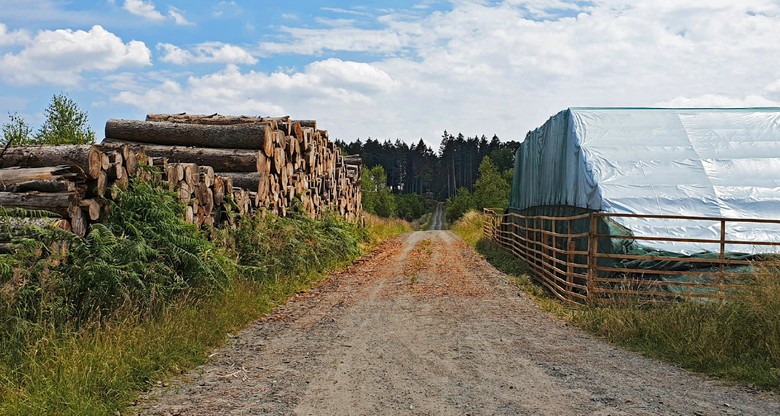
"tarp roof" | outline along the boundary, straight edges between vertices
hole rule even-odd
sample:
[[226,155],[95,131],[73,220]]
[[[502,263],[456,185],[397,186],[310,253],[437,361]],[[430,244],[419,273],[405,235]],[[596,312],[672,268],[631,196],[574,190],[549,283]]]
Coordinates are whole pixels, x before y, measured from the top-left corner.
[[[518,150],[510,206],[514,211],[539,206],[571,206],[615,213],[658,214],[714,217],[780,219],[780,108],[707,109],[643,108],[569,108],[550,118],[544,125],[529,133]],[[648,235],[676,235],[717,237],[718,230],[693,230],[690,224],[623,220],[624,225]],[[772,241],[780,239],[779,229],[739,224],[738,237]]]

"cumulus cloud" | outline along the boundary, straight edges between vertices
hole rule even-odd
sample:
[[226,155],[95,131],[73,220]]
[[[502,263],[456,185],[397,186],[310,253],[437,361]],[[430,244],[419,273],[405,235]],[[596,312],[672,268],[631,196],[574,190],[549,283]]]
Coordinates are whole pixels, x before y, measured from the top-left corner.
[[125,0],[123,8],[132,14],[143,17],[143,18],[156,21],[161,21],[165,20],[165,16],[158,11],[156,9],[154,4],[150,2],[148,3],[141,0]]
[[[275,30],[281,37],[258,44],[260,56],[269,57],[296,54],[318,57],[316,62],[297,70],[270,72],[242,72],[233,65],[215,73],[188,78],[178,93],[170,93],[176,105],[150,96],[167,90],[157,87],[123,96],[123,101],[135,97],[139,103],[155,102],[171,111],[185,111],[196,102],[206,112],[233,110],[239,114],[244,105],[261,113],[273,113],[273,104],[294,116],[319,118],[335,136],[347,139],[372,137],[414,139],[422,137],[435,145],[443,129],[466,134],[497,134],[503,139],[522,139],[527,131],[542,124],[551,115],[569,106],[760,106],[780,103],[780,85],[777,70],[780,65],[780,42],[769,41],[780,38],[780,3],[769,0],[695,0],[684,2],[672,0],[641,1],[609,0],[578,1],[505,0],[488,2],[454,1],[448,10],[389,11],[378,17],[374,11],[367,16],[350,14],[357,21],[336,26],[289,22]],[[211,53],[171,49],[166,59],[189,62]],[[347,52],[352,60],[325,59]]]
[[13,31],[9,31],[5,24],[0,23],[0,46],[24,44],[30,42],[30,35],[26,31],[22,30]]
[[212,63],[235,64],[248,64],[253,65],[259,62],[255,57],[244,49],[238,46],[216,42],[205,42],[194,47],[192,51],[183,49],[175,45],[167,43],[159,43],[156,48],[165,54],[160,58],[161,61],[178,65],[185,65],[193,63]]
[[191,25],[192,23],[187,20],[183,15],[180,10],[177,9],[173,7],[170,7],[168,13],[170,17],[174,20],[175,24],[180,25]]
[[183,86],[171,79],[164,81],[157,86],[143,91],[122,90],[114,99],[115,103],[132,105],[147,111],[174,112],[219,112],[229,114],[280,115],[291,114],[300,118],[311,117],[322,119],[330,113],[334,114],[352,109],[371,107],[378,108],[379,104],[373,95],[377,93],[388,93],[398,86],[389,75],[368,64],[331,59],[312,63],[301,72],[287,73],[279,71],[270,73],[253,71],[243,72],[235,65],[228,65],[222,71],[202,76],[189,76]]
[[50,84],[68,86],[73,86],[79,83],[82,73],[88,71],[110,71],[128,67],[143,67],[151,64],[151,51],[141,41],[132,41],[125,43],[118,37],[97,24],[88,31],[76,30],[67,30],[41,31],[19,53],[8,53],[0,58],[0,74],[8,82],[14,84]]
[[146,2],[142,0],[124,0],[123,8],[130,13],[144,18],[150,20],[160,22],[170,19],[177,25],[192,25],[184,16],[180,10],[174,7],[169,7],[169,9],[167,17],[157,10],[153,2]]

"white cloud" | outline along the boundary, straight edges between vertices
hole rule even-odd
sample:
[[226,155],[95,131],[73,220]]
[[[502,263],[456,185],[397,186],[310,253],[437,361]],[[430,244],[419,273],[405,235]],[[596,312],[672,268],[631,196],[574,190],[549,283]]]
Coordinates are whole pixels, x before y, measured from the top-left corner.
[[167,17],[157,10],[153,2],[146,2],[142,0],[125,0],[123,7],[126,11],[149,20],[160,22],[170,19],[173,20],[176,25],[191,25],[192,23],[187,20],[183,14],[182,11],[172,6],[169,7]]
[[27,32],[23,30],[11,31],[9,33],[7,26],[4,24],[0,23],[0,46],[9,45],[16,45],[28,43],[30,40],[30,36]]
[[657,103],[657,106],[662,107],[702,108],[708,108],[713,107],[717,108],[722,107],[724,108],[733,107],[737,108],[742,107],[767,107],[780,106],[780,102],[770,100],[764,97],[757,95],[750,95],[743,97],[737,97],[712,94],[705,94],[697,97],[675,97],[674,99]]
[[347,51],[385,53],[392,53],[397,51],[407,43],[406,34],[388,30],[373,30],[350,27],[337,26],[326,30],[318,29],[281,27],[279,31],[289,35],[296,40],[290,43],[282,42],[264,42],[260,44],[260,51],[266,55],[281,54],[293,54],[316,55],[328,50],[333,51]]
[[157,44],[157,49],[163,51],[164,55],[159,60],[170,63],[177,65],[186,65],[192,63],[213,63],[236,64],[248,64],[253,65],[257,63],[257,59],[244,49],[238,46],[216,42],[208,42],[197,45],[192,51],[185,50],[172,44],[164,43]]
[[216,17],[221,17],[226,15],[233,16],[239,15],[242,12],[236,1],[230,0],[222,0],[212,7],[212,15]]
[[142,0],[125,0],[123,8],[132,14],[140,16],[150,20],[157,21],[161,21],[165,20],[165,16],[160,13],[151,2],[147,3]]
[[177,9],[173,7],[170,7],[169,10],[168,15],[174,20],[175,24],[180,25],[192,25],[192,23],[187,20],[183,15],[180,10]]
[[[403,12],[391,11],[375,18],[361,17],[359,22],[317,28],[293,21],[274,29],[283,37],[259,45],[258,52],[269,59],[294,54],[324,57],[302,69],[280,72],[243,72],[233,66],[212,74],[194,76],[180,83],[180,93],[161,87],[125,93],[116,100],[173,111],[195,111],[187,106],[199,106],[199,111],[270,114],[289,113],[295,117],[315,117],[337,137],[348,139],[372,137],[415,140],[421,137],[436,145],[443,129],[470,135],[496,133],[503,139],[522,139],[527,131],[538,126],[561,109],[572,106],[762,106],[780,103],[780,41],[780,4],[774,0],[723,0],[657,1],[594,0],[590,2],[526,0],[480,1],[452,1],[451,10]],[[198,59],[216,59],[216,52],[163,48],[169,61],[194,62]],[[351,60],[324,59],[349,53]]]
[[25,48],[16,54],[8,53],[0,58],[0,74],[8,82],[14,84],[50,84],[68,86],[77,85],[81,79],[81,74],[86,71],[110,71],[126,67],[141,67],[151,64],[151,51],[141,41],[132,41],[125,43],[118,37],[97,24],[88,31],[56,30],[39,32]]
[[329,59],[312,63],[303,71],[289,74],[281,72],[266,73],[253,71],[242,72],[234,65],[228,65],[224,70],[203,76],[190,76],[182,86],[170,79],[153,88],[141,92],[130,89],[120,92],[114,99],[114,103],[134,105],[144,111],[177,112],[218,112],[229,114],[283,115],[288,114],[302,118],[310,117],[321,118],[327,114],[334,114],[355,108],[378,107],[380,103],[372,96],[378,92],[387,93],[398,87],[397,83],[382,71],[368,64]]

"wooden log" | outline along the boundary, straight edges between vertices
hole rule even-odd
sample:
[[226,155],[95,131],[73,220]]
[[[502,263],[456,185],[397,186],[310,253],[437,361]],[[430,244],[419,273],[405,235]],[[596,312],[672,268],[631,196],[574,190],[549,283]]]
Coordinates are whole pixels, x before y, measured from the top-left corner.
[[271,170],[271,163],[268,159],[264,152],[258,152],[257,160],[256,165],[256,172],[270,174]]
[[282,148],[276,147],[274,153],[273,158],[274,170],[276,174],[281,174],[282,170],[282,167],[286,165],[285,158],[285,153]]
[[22,166],[27,168],[46,167],[64,165],[73,165],[81,167],[86,173],[88,170],[88,156],[91,145],[65,145],[63,146],[28,146],[10,147],[6,149],[0,158],[0,168],[17,167]]
[[85,236],[88,229],[88,224],[87,219],[84,215],[81,209],[75,209],[70,213],[70,217],[71,231],[75,234],[82,237]]
[[301,127],[305,128],[309,128],[315,131],[317,130],[317,124],[316,120],[296,120],[300,125]]
[[40,210],[52,212],[68,219],[74,211],[80,211],[78,194],[75,192],[57,192],[53,193],[31,192],[18,193],[10,192],[0,192],[0,206],[7,208],[20,208],[28,210]]
[[16,184],[33,181],[49,181],[56,180],[79,181],[83,183],[85,180],[85,175],[82,169],[75,166],[61,165],[56,166],[33,168],[23,168],[17,167],[0,169],[0,184],[7,186],[7,185]]
[[206,125],[162,122],[127,120],[108,120],[105,127],[106,138],[160,145],[189,146],[213,148],[246,149],[258,150],[263,148],[266,138],[274,132],[268,124]]
[[264,173],[227,172],[219,172],[215,174],[222,177],[228,177],[232,179],[233,186],[253,191],[259,191],[260,182],[262,181],[267,182],[269,176]]
[[145,121],[165,122],[191,124],[212,125],[260,124],[272,124],[271,120],[253,116],[231,116],[221,115],[216,113],[207,115],[201,114],[195,114],[180,113],[176,114],[148,114]]
[[99,220],[102,209],[102,203],[97,199],[82,199],[79,203],[80,207],[87,213],[90,220],[94,222]]
[[106,138],[103,143],[105,147],[110,148],[128,144],[137,151],[142,150],[147,157],[164,158],[173,163],[194,163],[201,166],[211,166],[216,171],[245,172],[257,172],[261,155],[264,161],[268,158],[257,150],[241,149],[221,149],[201,147],[173,146],[147,144],[136,142],[131,142]]

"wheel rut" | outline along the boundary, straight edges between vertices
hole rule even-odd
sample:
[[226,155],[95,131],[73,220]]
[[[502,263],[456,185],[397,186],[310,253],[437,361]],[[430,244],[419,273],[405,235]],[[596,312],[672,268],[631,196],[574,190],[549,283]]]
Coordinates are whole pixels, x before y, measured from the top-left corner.
[[207,363],[165,389],[153,390],[132,412],[153,415],[504,415],[573,415],[780,414],[780,400],[776,395],[728,385],[616,348],[540,311],[536,305],[450,231],[411,232],[389,243],[344,271],[337,272],[230,339],[229,346],[215,352]]

